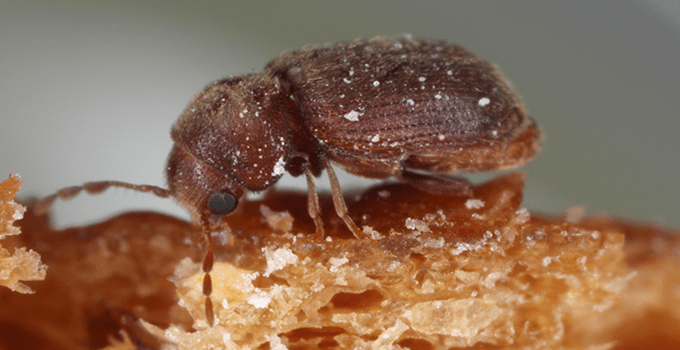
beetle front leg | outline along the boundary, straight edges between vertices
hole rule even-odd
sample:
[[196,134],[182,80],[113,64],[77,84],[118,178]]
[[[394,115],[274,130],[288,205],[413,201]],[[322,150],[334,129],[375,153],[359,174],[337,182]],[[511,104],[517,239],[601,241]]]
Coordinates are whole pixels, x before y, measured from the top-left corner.
[[323,238],[324,234],[323,222],[320,215],[321,212],[319,202],[317,190],[313,179],[313,175],[310,168],[308,164],[303,167],[306,177],[307,181],[308,195],[308,212],[310,216],[313,220],[316,226],[316,234],[319,238]]

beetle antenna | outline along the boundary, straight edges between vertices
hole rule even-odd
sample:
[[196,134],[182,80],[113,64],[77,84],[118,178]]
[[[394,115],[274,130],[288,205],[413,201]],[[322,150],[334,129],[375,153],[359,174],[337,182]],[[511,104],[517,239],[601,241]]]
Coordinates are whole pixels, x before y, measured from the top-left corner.
[[83,190],[90,195],[94,195],[102,193],[110,187],[120,187],[129,189],[140,192],[149,192],[159,197],[165,198],[170,196],[170,190],[159,187],[150,185],[139,185],[116,181],[99,181],[97,182],[87,182],[80,186],[75,186],[63,188],[53,194],[43,198],[36,203],[34,211],[38,215],[43,215],[49,210],[57,198],[64,200],[69,200],[75,197]]
[[215,317],[214,314],[214,310],[211,298],[212,290],[212,281],[210,273],[213,267],[214,261],[214,242],[213,242],[211,226],[206,219],[202,219],[202,228],[208,243],[206,255],[203,262],[202,267],[204,274],[203,285],[202,290],[205,297],[205,303],[204,305],[207,322],[211,328],[214,324]]

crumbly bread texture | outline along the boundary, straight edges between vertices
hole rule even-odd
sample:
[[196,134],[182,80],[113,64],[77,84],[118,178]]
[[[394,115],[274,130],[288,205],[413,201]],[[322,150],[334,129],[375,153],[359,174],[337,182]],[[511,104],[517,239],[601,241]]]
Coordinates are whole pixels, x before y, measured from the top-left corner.
[[[227,220],[231,228],[215,231],[216,263],[212,273],[215,326],[206,323],[200,264],[205,241],[199,229],[184,221],[148,212],[127,213],[91,226],[52,231],[46,217],[37,217],[29,210],[19,223],[24,234],[11,237],[14,246],[28,246],[39,252],[50,270],[44,282],[30,282],[36,293],[30,296],[0,289],[4,303],[0,311],[0,349],[26,348],[21,344],[53,349],[563,349],[676,349],[680,344],[680,238],[675,231],[608,218],[589,218],[577,207],[560,217],[540,216],[521,207],[524,175],[514,172],[475,187],[473,198],[423,193],[402,184],[383,184],[347,197],[349,212],[371,238],[357,241],[334,212],[330,196],[321,195],[326,238],[316,237],[314,224],[307,214],[307,193],[270,191],[261,200],[244,202]],[[0,214],[11,209],[10,200],[2,200]],[[3,214],[0,224],[4,231],[10,221]]]
[[[33,290],[20,281],[29,281],[42,280],[45,278],[46,266],[41,263],[39,254],[32,250],[28,250],[24,247],[15,247],[13,254],[3,247],[1,240],[0,243],[0,286],[4,286],[15,292],[27,294],[33,293]],[[9,179],[0,183],[0,239],[3,240],[7,237],[20,234],[20,229],[14,225],[14,222],[23,218],[26,208],[14,201],[14,197],[22,184],[21,178],[19,174],[12,174]]]

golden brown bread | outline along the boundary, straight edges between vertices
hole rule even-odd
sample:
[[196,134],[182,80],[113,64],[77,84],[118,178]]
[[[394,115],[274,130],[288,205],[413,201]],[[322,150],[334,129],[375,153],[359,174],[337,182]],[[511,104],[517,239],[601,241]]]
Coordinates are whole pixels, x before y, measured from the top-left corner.
[[[27,247],[38,252],[49,269],[44,281],[28,283],[35,293],[31,296],[0,288],[0,349],[14,349],[29,344],[52,349],[175,349],[210,348],[313,349],[317,348],[440,349],[476,348],[493,349],[584,349],[673,348],[680,345],[680,238],[671,230],[613,219],[581,217],[576,209],[563,218],[540,217],[521,207],[524,174],[508,174],[474,188],[474,198],[426,194],[400,184],[383,184],[346,199],[355,222],[374,238],[357,241],[333,212],[330,196],[321,196],[327,238],[314,238],[315,226],[306,213],[306,193],[270,191],[262,200],[245,202],[228,219],[232,234],[216,233],[216,265],[212,273],[217,324],[210,329],[205,320],[199,261],[203,253],[201,232],[188,223],[160,214],[137,212],[120,215],[98,224],[61,231],[50,230],[47,217],[35,217],[30,211],[17,223],[23,233],[2,240],[4,248]],[[1,183],[0,213],[17,212],[12,198],[19,185],[11,179]],[[33,266],[33,271],[44,271],[36,253],[30,263],[1,266],[3,275]],[[0,215],[1,235],[13,230],[15,216]]]

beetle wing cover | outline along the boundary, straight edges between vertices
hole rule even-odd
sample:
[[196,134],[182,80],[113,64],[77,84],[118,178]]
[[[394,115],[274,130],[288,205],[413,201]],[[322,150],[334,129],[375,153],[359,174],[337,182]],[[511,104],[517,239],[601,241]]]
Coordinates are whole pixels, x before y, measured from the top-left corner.
[[[271,74],[277,75],[288,84],[292,98],[297,99],[303,119],[319,142],[327,147],[329,153],[364,159],[380,159],[398,162],[410,157],[451,156],[466,148],[483,147],[492,144],[505,143],[517,133],[516,129],[527,124],[523,119],[529,119],[518,96],[514,92],[502,74],[489,63],[456,44],[434,39],[420,39],[414,40],[377,38],[343,43],[321,48],[310,48],[282,54],[267,66]],[[465,168],[465,164],[449,168]]]

